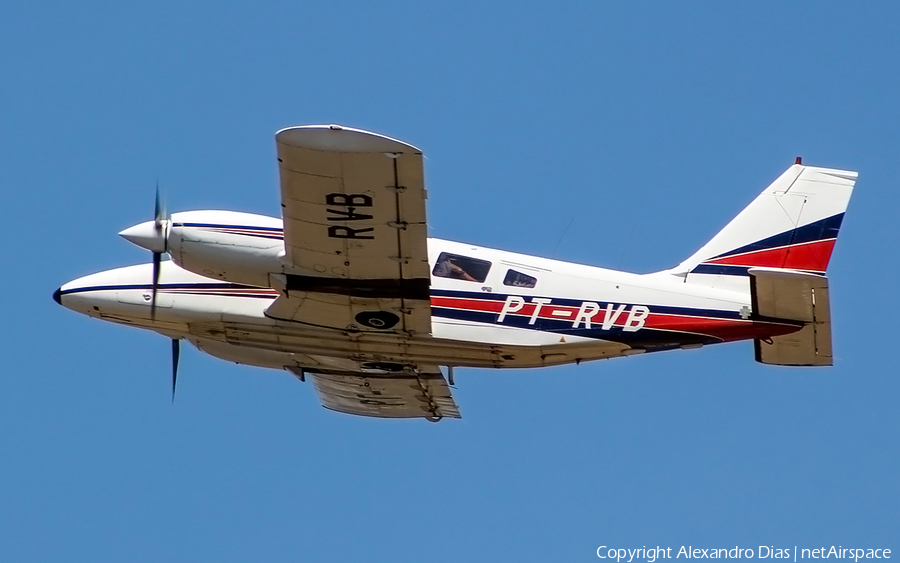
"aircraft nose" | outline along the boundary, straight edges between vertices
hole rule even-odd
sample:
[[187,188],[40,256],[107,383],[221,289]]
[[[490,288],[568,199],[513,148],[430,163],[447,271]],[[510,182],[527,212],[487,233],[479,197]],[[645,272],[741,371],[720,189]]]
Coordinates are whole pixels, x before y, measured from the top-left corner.
[[64,284],[53,292],[52,297],[61,306],[79,313],[93,316],[95,312],[99,311],[98,307],[106,309],[117,304],[117,287],[122,284],[119,281],[119,274],[117,270],[100,272],[76,279]]
[[128,228],[120,232],[119,235],[130,242],[136,245],[152,252],[163,253],[167,251],[166,237],[167,225],[164,223],[161,228],[158,228],[154,221],[148,221]]

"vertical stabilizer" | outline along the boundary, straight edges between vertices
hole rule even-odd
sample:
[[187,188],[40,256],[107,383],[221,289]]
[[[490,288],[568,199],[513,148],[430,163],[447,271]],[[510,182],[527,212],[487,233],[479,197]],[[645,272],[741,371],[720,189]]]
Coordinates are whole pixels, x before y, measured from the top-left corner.
[[749,268],[772,268],[820,274],[825,273],[857,176],[856,172],[804,166],[798,163],[790,167],[714,237],[688,259],[666,273],[683,276],[686,282],[721,287],[747,287]]

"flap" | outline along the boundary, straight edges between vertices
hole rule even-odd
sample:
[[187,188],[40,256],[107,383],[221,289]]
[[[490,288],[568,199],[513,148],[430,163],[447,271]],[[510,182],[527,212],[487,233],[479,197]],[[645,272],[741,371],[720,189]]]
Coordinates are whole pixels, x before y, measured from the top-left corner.
[[339,293],[312,292],[287,289],[282,289],[282,293],[269,307],[265,312],[266,316],[273,319],[297,322],[319,327],[362,332],[396,333],[405,336],[431,334],[431,318],[430,301],[422,299],[405,299],[393,297],[360,297]]
[[326,408],[349,414],[387,418],[425,418],[434,422],[444,417],[461,418],[459,410],[451,395],[450,389],[437,366],[421,367],[405,366],[402,371],[395,373],[374,373],[306,370],[313,380],[321,401]]

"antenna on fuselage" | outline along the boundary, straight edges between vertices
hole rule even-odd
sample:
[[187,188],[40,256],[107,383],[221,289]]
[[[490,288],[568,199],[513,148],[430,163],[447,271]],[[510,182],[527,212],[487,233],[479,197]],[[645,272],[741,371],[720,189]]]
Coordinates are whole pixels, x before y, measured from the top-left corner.
[[577,216],[576,212],[572,217],[560,236],[551,254],[551,258],[554,258],[559,247],[564,238]]

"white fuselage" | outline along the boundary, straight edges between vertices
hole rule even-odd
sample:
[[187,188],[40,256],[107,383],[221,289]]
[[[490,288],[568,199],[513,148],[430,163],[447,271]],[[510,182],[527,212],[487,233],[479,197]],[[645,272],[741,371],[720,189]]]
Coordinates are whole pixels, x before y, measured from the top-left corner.
[[[81,278],[62,286],[55,297],[66,307],[96,318],[153,330],[171,337],[187,339],[203,351],[227,360],[271,368],[316,365],[351,367],[362,362],[412,362],[475,367],[531,367],[559,364],[767,336],[795,330],[776,323],[749,319],[750,287],[714,288],[686,283],[683,277],[663,273],[638,275],[429,238],[428,249],[431,277],[432,335],[399,338],[395,335],[328,329],[269,318],[265,312],[279,294],[275,277],[286,272],[280,219],[234,212],[200,211],[174,214],[166,225],[170,260],[162,263],[155,319],[151,320],[151,264],[109,270]],[[475,276],[452,271],[437,263],[450,255],[457,263],[478,270]]]

